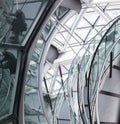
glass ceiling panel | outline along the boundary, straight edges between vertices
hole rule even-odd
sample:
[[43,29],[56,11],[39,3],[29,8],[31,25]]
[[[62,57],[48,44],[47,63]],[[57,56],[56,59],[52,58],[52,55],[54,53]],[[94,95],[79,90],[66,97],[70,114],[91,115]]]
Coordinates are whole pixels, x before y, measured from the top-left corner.
[[60,20],[69,10],[69,9],[61,6],[59,7],[58,8],[55,12],[56,13],[54,13],[56,17]]
[[80,29],[86,27],[90,27],[90,24],[82,18],[79,22],[77,28],[75,29]]
[[65,24],[67,28],[68,27],[71,28],[76,18],[76,15],[74,15],[68,19]]
[[[74,15],[71,11],[71,15],[68,15],[68,17],[65,22],[60,22],[59,20],[59,26],[60,24],[61,28],[59,28],[58,32],[55,36],[53,40],[53,43],[56,47],[61,52],[67,51],[68,48],[69,50],[71,46],[71,51],[73,51],[72,47],[77,46],[81,48],[79,44],[78,46],[78,41],[81,42],[86,43],[92,40],[92,39],[107,23],[111,20],[118,16],[120,12],[120,0],[119,2],[117,1],[118,2],[106,3],[107,2],[97,4],[97,5],[91,3],[91,5],[89,2],[89,7],[87,4],[83,4],[83,8],[80,13],[74,13]],[[76,19],[79,15],[80,16],[79,20],[77,24],[75,24]],[[71,36],[65,35],[64,35],[64,39],[62,35],[63,33],[64,30],[64,34],[69,34]],[[70,33],[71,31],[72,33],[72,34]],[[73,30],[74,28],[74,32]],[[64,46],[64,50],[63,48]]]

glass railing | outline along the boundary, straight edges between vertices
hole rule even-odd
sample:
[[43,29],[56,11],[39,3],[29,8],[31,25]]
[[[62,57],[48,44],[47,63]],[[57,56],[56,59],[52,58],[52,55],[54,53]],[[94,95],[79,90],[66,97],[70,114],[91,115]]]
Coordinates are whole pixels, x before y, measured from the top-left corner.
[[[53,19],[51,15],[51,17],[47,23],[39,35],[40,35],[36,45],[35,46],[33,52],[32,57],[29,64],[29,68],[28,70],[27,77],[25,85],[24,98],[24,110],[25,120],[25,124],[30,124],[28,123],[37,124],[42,123],[47,124],[49,120],[52,121],[49,118],[48,121],[46,115],[43,109],[43,103],[44,105],[44,107],[48,108],[46,107],[50,106],[46,102],[43,98],[41,101],[40,91],[39,91],[40,89],[43,90],[40,87],[39,80],[40,72],[40,68],[39,66],[43,52],[44,47],[49,37],[55,28],[56,23],[57,24]],[[54,116],[52,115],[52,111],[50,112],[48,112],[46,111],[47,114],[49,114],[49,117]],[[44,96],[45,94],[43,93],[42,95]],[[55,12],[53,15],[54,16],[55,16]],[[61,15],[56,15],[56,16],[60,16]],[[65,12],[64,16],[66,14]],[[45,106],[46,105],[48,105],[48,106]],[[50,121],[49,123],[51,123]],[[60,12],[60,9],[59,10]]]
[[[119,34],[120,30],[120,19],[118,18],[112,25],[109,29],[105,34],[97,47],[97,49],[96,49],[91,62],[90,66],[90,70],[87,72],[89,73],[88,78],[88,86],[89,90],[88,94],[89,100],[89,106],[91,117],[92,122],[93,120],[94,111],[96,102],[96,97],[97,91],[100,85],[99,83],[100,83],[99,81],[101,80],[102,76],[108,67],[110,66],[110,52],[112,52],[113,56],[113,58],[111,59],[113,59],[120,54],[120,32]],[[101,74],[102,71],[102,75]]]
[[[70,119],[71,124],[84,124],[81,117],[80,115],[78,120],[77,118],[76,115],[77,117],[76,113],[74,113],[72,108],[71,107],[72,106],[68,106],[70,107]],[[80,120],[80,121],[79,122],[79,120]]]
[[56,124],[57,122],[57,115],[60,113],[58,113],[62,104],[65,99],[66,96],[65,96],[67,93],[67,79],[62,86],[61,84],[61,87],[56,97],[56,98],[53,111],[53,124]]
[[[108,24],[95,36],[86,49],[86,50],[83,56],[81,56],[81,51],[79,52],[73,61],[69,72],[68,88],[69,91],[71,88],[71,84],[75,77],[75,72],[76,74],[78,67],[78,63],[79,65],[79,71],[80,69],[79,76],[80,81],[79,79],[78,92],[79,93],[78,96],[80,98],[83,96],[82,91],[86,84],[86,78],[88,69],[92,60],[92,57],[99,43],[105,34],[106,32],[113,23],[116,19],[117,21],[118,16],[117,18],[113,20]],[[85,107],[83,103],[85,102],[81,100],[79,104],[80,104],[80,107],[78,108],[82,108],[84,111],[83,107],[84,109]],[[84,117],[88,123],[89,120],[87,119],[90,117],[87,117],[86,112],[86,111],[83,112],[85,113]],[[79,110],[81,111],[83,110]]]
[[44,113],[42,106],[41,100],[40,97],[41,99],[39,92],[39,84],[38,80],[39,76],[39,65],[35,62],[31,60],[31,62],[29,66],[28,74],[26,82],[25,89],[24,100],[25,98],[24,106],[25,120],[25,124],[30,124],[28,123],[37,124],[42,123],[47,124],[47,121],[45,116]]
[[[99,91],[100,88],[99,88],[102,84],[101,80],[102,80],[103,77],[104,79],[104,74],[107,74],[105,73],[109,74],[109,78],[110,77],[110,73],[113,73],[109,71],[113,71],[111,70],[110,69],[111,64],[110,66],[111,62],[113,66],[114,61],[118,60],[119,63],[120,53],[120,35],[119,38],[116,39],[114,43],[109,50],[109,52],[108,52],[104,62],[103,62],[100,70],[101,70],[99,74],[99,79],[95,82],[97,83],[96,86],[94,84],[93,90],[95,90],[94,93],[94,97],[96,97],[92,99],[94,99],[92,104],[94,105],[91,105],[91,109],[95,109],[94,112],[95,113],[94,116],[91,112],[92,116],[94,122],[96,117],[96,119],[97,123],[100,124],[100,117],[99,119],[100,115],[99,110],[99,104],[98,106],[99,100],[98,102],[99,97],[99,93],[100,89]],[[119,21],[119,25],[120,27],[120,23]],[[112,59],[111,56],[111,54],[112,55]],[[110,59],[111,58],[111,61]]]
[[[0,42],[1,44],[5,44],[14,45],[23,46],[27,43],[28,39],[30,36],[37,23],[43,12],[48,4],[49,0],[31,1],[23,1],[25,2],[18,0],[17,2],[13,0],[4,0],[0,6]],[[52,21],[53,20],[49,20],[42,32],[41,37],[45,40],[47,40],[50,35],[54,29],[55,27]],[[70,10],[68,9],[60,6],[55,12],[54,14],[56,18],[60,19]],[[55,21],[54,23],[56,23]],[[29,14],[30,13],[32,14]]]
[[41,54],[39,53],[41,53],[44,46],[44,42],[41,42],[40,44],[39,40],[34,50],[32,58],[30,62],[28,72],[25,86],[24,101],[24,108],[25,120],[25,124],[30,124],[28,123],[36,124],[43,123],[47,124],[47,121],[45,116],[44,113],[41,101],[41,98],[39,92],[39,66],[38,62],[40,58]]

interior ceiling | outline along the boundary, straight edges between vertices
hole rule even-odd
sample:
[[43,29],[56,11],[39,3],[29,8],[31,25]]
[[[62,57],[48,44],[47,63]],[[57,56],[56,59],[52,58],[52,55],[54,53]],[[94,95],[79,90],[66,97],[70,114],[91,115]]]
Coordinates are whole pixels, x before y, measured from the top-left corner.
[[[82,8],[80,12],[79,13],[73,10],[70,10],[68,14],[61,20],[57,20],[59,25],[60,26],[56,26],[56,32],[52,34],[54,36],[51,40],[53,46],[55,46],[58,50],[60,54],[50,67],[45,75],[47,81],[49,86],[48,85],[49,89],[55,93],[60,87],[61,83],[61,80],[65,81],[67,79],[68,75],[68,71],[70,67],[72,61],[77,54],[78,56],[78,52],[79,52],[79,56],[82,56],[88,45],[92,40],[92,38],[96,36],[99,31],[107,24],[116,17],[120,15],[120,1],[108,0],[82,0]],[[55,85],[51,84],[52,81],[52,84],[55,76],[57,84]],[[59,65],[61,66],[62,72],[62,78],[60,75]],[[52,87],[52,90],[51,89],[50,87]]]
[[[58,52],[64,53],[58,59],[61,61],[57,60],[53,63],[60,62],[62,63],[62,56],[64,60],[65,55],[65,53],[68,57],[70,52],[71,58],[71,59],[77,54],[80,49],[86,49],[86,44],[87,46],[88,42],[91,42],[93,37],[107,24],[113,19],[119,15],[120,11],[120,1],[113,2],[112,0],[104,0],[106,1],[101,0],[101,2],[96,0],[93,0],[91,3],[87,4],[87,2],[82,4],[82,8],[80,12],[79,13],[72,10],[70,11],[66,17],[66,18],[63,19],[66,21],[59,21],[59,22],[61,26],[57,27],[56,26],[57,33],[53,34],[54,36],[53,40],[52,38],[52,44],[60,51]],[[67,56],[66,59],[67,61]],[[108,3],[109,2],[111,3]]]

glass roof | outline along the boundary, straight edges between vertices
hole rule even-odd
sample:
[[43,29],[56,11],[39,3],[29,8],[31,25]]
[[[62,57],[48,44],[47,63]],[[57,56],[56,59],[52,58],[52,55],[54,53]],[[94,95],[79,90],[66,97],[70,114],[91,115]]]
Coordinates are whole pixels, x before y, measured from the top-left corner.
[[[120,10],[120,1],[114,1],[114,2],[110,0],[102,1],[101,2],[96,0],[97,1],[93,0],[92,2],[85,0],[83,0],[82,3],[82,8],[80,12],[79,13],[73,10],[69,10],[64,16],[62,19],[59,19],[54,16],[51,17],[51,21],[55,27],[53,34],[52,32],[53,38],[50,39],[52,43],[52,45],[56,47],[59,53],[59,55],[57,59],[53,63],[48,66],[50,66],[46,74],[45,75],[46,79],[48,82],[48,89],[54,93],[54,91],[57,92],[56,90],[59,90],[61,81],[60,77],[56,78],[56,82],[57,82],[56,86],[53,89],[55,90],[51,90],[50,88],[52,84],[51,84],[56,72],[57,67],[62,66],[62,71],[63,75],[68,73],[69,68],[71,63],[75,56],[78,56],[78,52],[79,52],[79,56],[82,56],[88,46],[88,45],[101,29],[111,21],[118,16],[119,16]],[[63,76],[63,80],[65,81],[67,77],[68,76]],[[57,75],[58,76],[60,76],[58,70]],[[67,72],[65,71],[66,69],[67,67]],[[43,85],[43,89],[45,88]]]
[[61,52],[65,51],[69,51],[73,49],[71,48],[79,48],[83,43],[83,45],[87,43],[92,40],[92,39],[107,23],[119,15],[120,9],[120,5],[114,2],[114,4],[108,3],[96,4],[92,5],[91,3],[88,7],[86,4],[83,4],[83,7],[80,13],[75,12],[71,11],[69,13],[66,17],[64,23],[59,21],[59,22],[61,26],[55,29],[59,32],[56,33],[54,38],[52,42],[60,51]]

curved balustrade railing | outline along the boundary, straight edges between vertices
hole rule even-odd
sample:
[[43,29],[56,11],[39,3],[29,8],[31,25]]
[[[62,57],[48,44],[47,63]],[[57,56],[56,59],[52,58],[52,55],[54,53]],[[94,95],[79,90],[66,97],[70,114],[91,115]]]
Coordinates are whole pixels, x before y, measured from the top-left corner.
[[[103,63],[101,69],[102,67],[99,77],[98,84],[96,96],[96,107],[94,108],[96,108],[95,112],[96,112],[95,116],[96,116],[97,123],[100,124],[99,113],[99,109],[98,102],[99,96],[98,98],[99,93],[100,89],[99,91],[101,84],[101,80],[107,70],[109,70],[110,64],[110,57],[113,64],[113,61],[118,57],[119,59],[120,53],[120,35],[119,38],[116,39],[115,42],[110,49],[108,53],[104,62]],[[111,55],[112,53],[112,57],[111,59]]]
[[[104,62],[103,62],[99,76],[99,78],[97,84],[98,84],[96,90],[97,88],[96,97],[96,102],[94,114],[92,118],[93,118],[93,122],[95,119],[94,119],[96,115],[97,120],[96,118],[96,120],[98,124],[100,124],[100,120],[99,115],[100,117],[99,112],[99,107],[98,103],[99,95],[98,97],[100,89],[102,82],[101,81],[104,76],[105,72],[108,71],[109,71],[110,74],[110,68],[109,70],[110,66],[110,61],[113,61],[112,62],[112,64],[114,60],[118,57],[119,59],[120,53],[120,35],[119,38],[115,40],[115,41],[111,48],[110,47],[108,54],[107,52],[108,55],[106,57]],[[111,54],[112,54],[112,58],[111,58]],[[112,59],[110,60],[110,59],[110,58]]]
[[67,93],[67,80],[65,80],[63,84],[62,86],[61,84],[61,88],[60,88],[56,97],[56,98],[53,110],[53,124],[56,124],[57,122],[57,117],[61,108],[61,106],[66,97]]
[[[113,23],[114,21],[118,19],[118,17],[117,17],[108,24],[95,36],[93,40],[86,49],[86,51],[82,57],[79,56],[81,56],[80,52],[81,52],[81,49],[80,51],[78,54],[73,61],[72,65],[71,66],[69,77],[68,85],[69,89],[68,89],[71,93],[70,88],[72,86],[71,83],[74,78],[75,73],[78,68],[77,65],[78,67],[78,63],[80,67],[79,68],[80,72],[79,73],[79,78],[80,80],[78,86],[79,86],[77,90],[78,92],[78,100],[79,100],[80,97],[81,99],[81,101],[79,101],[78,102],[79,106],[79,110],[81,108],[80,112],[81,111],[84,111],[84,115],[83,115],[87,123],[90,123],[89,119],[87,118],[89,118],[86,113],[83,97],[84,93],[82,92],[84,92],[84,88],[86,84],[86,76],[87,76],[86,72],[87,72],[89,67],[92,60],[92,57],[99,43],[105,34],[106,32]],[[81,121],[80,119],[79,121]]]
[[[94,115],[96,100],[97,95],[97,91],[99,88],[100,84],[99,84],[102,76],[101,75],[101,70],[103,73],[103,69],[105,71],[108,67],[110,64],[110,58],[107,57],[110,57],[110,52],[114,53],[113,54],[113,60],[120,52],[120,18],[118,18],[112,25],[104,35],[97,47],[93,56],[92,59],[90,66],[90,70],[88,70],[88,96],[89,108],[91,123],[94,123]],[[103,63],[106,62],[105,64]],[[114,46],[114,50],[113,48]]]
[[[78,121],[78,119],[76,118],[76,114],[73,112],[73,109],[71,108],[71,106],[68,107],[70,108],[70,121],[72,124],[83,124],[83,122],[82,121],[80,122]],[[83,120],[81,119],[81,120]]]
[[[48,39],[49,41],[49,37],[52,33],[55,28],[55,25],[57,25],[57,22],[53,22],[52,17],[51,15],[51,17],[48,21],[44,28],[40,34],[40,36],[36,45],[35,46],[32,57],[29,64],[29,68],[28,70],[26,82],[25,86],[24,99],[24,110],[25,120],[25,124],[30,124],[28,123],[37,124],[42,123],[46,124],[48,123],[53,123],[48,121],[46,117],[43,109],[43,105],[45,101],[41,100],[40,92],[42,91],[38,91],[41,89],[39,84],[40,74],[40,62],[42,55],[43,49],[47,41]],[[61,19],[68,11],[68,9],[63,8],[65,7],[59,7],[55,12],[53,16],[56,16],[56,18]],[[52,83],[54,84],[55,80],[54,79]],[[49,112],[47,113],[51,114],[52,114],[52,110],[51,113]],[[54,115],[49,115],[49,117],[53,116]],[[58,102],[56,101],[57,104],[55,105],[58,105]],[[58,110],[58,107],[55,108],[57,108],[56,111]],[[48,120],[52,121],[51,119]],[[61,100],[60,99],[59,104]],[[49,104],[47,103],[46,103],[47,105]],[[64,15],[63,13],[64,10]],[[62,96],[61,98],[63,98]]]
[[25,119],[25,123],[28,124],[30,123],[35,124],[42,123],[40,122],[44,123],[46,122],[47,124],[46,118],[44,116],[44,112],[43,112],[41,100],[39,94],[39,90],[38,85],[39,87],[38,80],[39,75],[38,70],[38,66],[39,68],[38,64],[33,61],[31,61],[29,68],[29,69],[28,73],[29,71],[28,77],[26,83],[25,90],[25,94],[24,96],[25,100],[24,105]]

